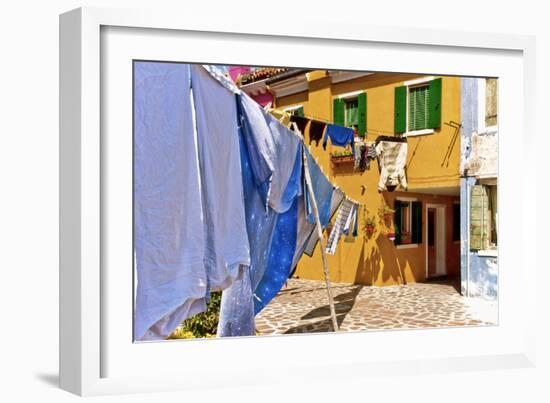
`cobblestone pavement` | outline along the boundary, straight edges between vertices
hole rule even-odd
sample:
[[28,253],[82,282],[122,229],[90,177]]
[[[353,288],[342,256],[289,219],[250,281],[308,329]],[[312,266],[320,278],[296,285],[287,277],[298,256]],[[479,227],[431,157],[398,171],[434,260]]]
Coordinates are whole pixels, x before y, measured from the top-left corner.
[[[497,323],[497,307],[496,302],[468,298],[461,296],[452,280],[381,287],[366,286],[343,283],[332,283],[332,288],[339,328],[344,331],[394,329],[492,325]],[[332,327],[326,289],[323,281],[299,279],[290,279],[288,283],[270,303],[256,318],[257,331],[261,335],[322,332],[332,331]]]

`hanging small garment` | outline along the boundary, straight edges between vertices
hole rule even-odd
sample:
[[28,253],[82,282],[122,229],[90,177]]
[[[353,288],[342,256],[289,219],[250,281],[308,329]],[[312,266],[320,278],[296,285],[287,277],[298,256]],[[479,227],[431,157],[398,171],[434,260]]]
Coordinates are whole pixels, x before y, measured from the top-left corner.
[[392,186],[395,190],[396,185],[401,185],[402,188],[407,189],[407,182],[405,172],[405,166],[407,154],[407,143],[402,142],[384,141],[380,141],[376,147],[376,151],[379,161],[381,172],[378,187],[379,192],[390,189]]
[[354,144],[354,169],[359,169],[361,165],[361,157],[362,159],[361,148],[363,147],[363,143],[358,141],[357,140]]
[[368,146],[364,144],[362,144],[360,148],[360,155],[359,170],[363,172],[363,171],[371,169],[370,168],[370,161],[367,155],[368,151]]
[[346,228],[349,232],[349,228],[353,218],[353,213],[355,208],[355,204],[346,198],[342,204],[339,210],[335,223],[329,236],[325,250],[327,254],[334,255],[336,247],[341,235]]
[[[234,94],[222,85],[207,71],[201,65],[191,65],[192,90],[195,108],[203,207],[205,240],[206,244],[204,261],[206,266],[209,288],[214,291],[226,289],[237,278],[241,265],[245,269],[250,265],[250,253],[243,200],[243,188],[241,170],[236,104]],[[230,214],[219,214],[222,210]]]
[[312,141],[315,141],[316,145],[317,146],[318,146],[320,141],[322,140],[324,131],[325,131],[326,123],[315,120],[311,120],[311,122],[309,128],[309,144],[311,145]]
[[323,143],[323,147],[326,151],[327,139],[330,138],[332,144],[341,147],[345,147],[349,144],[351,144],[352,150],[354,153],[354,130],[346,127],[332,124],[328,124],[325,133]]
[[198,154],[191,99],[189,66],[181,64],[145,62],[135,62],[134,67],[134,226],[136,277],[137,281],[134,330],[135,340],[164,339],[185,319],[206,309],[207,277],[203,259],[205,250],[200,189]]
[[310,119],[301,116],[291,115],[290,120],[291,122],[295,122],[301,134],[305,137],[305,131],[306,127],[310,120]]
[[342,232],[346,235],[350,235],[350,228],[352,228],[352,236],[355,237],[357,236],[358,228],[358,214],[359,206],[355,203],[353,203],[352,212],[350,216],[350,220],[346,222],[346,224],[344,227]]
[[[331,201],[330,211],[330,215],[329,220],[333,216],[344,199],[345,195],[339,188],[334,188]],[[303,251],[300,255],[303,253],[311,257],[319,240],[318,235],[316,230],[313,230],[307,240],[303,247]],[[325,225],[323,228],[327,227]]]
[[371,142],[366,145],[368,146],[367,153],[367,157],[371,160],[373,160],[377,158],[376,147],[374,142]]

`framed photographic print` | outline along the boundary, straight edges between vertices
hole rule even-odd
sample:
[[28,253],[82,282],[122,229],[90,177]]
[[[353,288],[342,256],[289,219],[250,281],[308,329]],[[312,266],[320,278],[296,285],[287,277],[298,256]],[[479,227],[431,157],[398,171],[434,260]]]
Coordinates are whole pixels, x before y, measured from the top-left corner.
[[60,314],[60,383],[65,390],[85,395],[284,382],[296,375],[318,379],[387,374],[530,366],[533,358],[533,287],[529,281],[535,266],[529,253],[529,197],[535,186],[511,162],[526,162],[532,134],[533,39],[521,36],[374,28],[352,25],[328,31],[322,24],[297,27],[252,24],[245,29],[230,21],[199,22],[165,13],[85,8],[64,13],[60,19],[60,184],[61,215]]

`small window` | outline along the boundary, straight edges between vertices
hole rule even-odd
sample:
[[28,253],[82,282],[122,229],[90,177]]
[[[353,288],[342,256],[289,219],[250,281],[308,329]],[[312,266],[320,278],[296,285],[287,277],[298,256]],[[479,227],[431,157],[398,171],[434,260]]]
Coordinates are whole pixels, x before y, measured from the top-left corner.
[[395,244],[397,245],[422,243],[422,206],[420,202],[416,201],[409,201],[395,200],[394,206]]
[[411,131],[425,129],[429,127],[429,85],[423,85],[421,86],[409,87],[408,102],[408,130]]
[[456,203],[454,204],[453,205],[453,238],[452,236],[453,241],[460,241],[461,237],[460,218],[461,209],[460,208],[460,204]]

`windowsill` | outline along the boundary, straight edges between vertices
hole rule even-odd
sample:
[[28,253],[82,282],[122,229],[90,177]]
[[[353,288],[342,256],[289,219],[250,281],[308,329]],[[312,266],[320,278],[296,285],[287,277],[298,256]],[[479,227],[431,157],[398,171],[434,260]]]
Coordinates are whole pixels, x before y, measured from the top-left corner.
[[403,133],[404,138],[405,137],[408,137],[424,135],[432,134],[434,133],[434,129],[423,129],[421,130],[416,130],[410,131]]
[[413,243],[415,244],[402,244],[396,245],[396,248],[399,249],[409,249],[416,248],[420,245],[417,243]]
[[498,257],[498,253],[497,249],[490,249],[486,250],[479,250],[478,252],[478,256],[485,257]]

